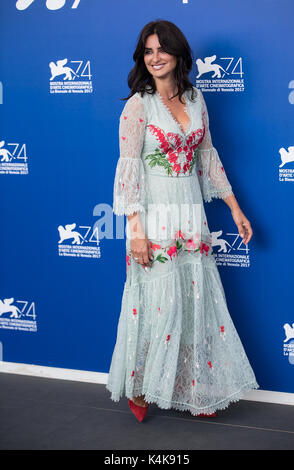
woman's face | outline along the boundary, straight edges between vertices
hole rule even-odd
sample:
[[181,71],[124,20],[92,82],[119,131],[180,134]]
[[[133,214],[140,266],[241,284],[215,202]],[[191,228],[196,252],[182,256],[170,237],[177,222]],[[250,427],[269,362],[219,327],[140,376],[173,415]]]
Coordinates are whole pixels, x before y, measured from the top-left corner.
[[157,34],[151,34],[147,39],[145,44],[144,59],[145,64],[147,69],[156,81],[156,78],[164,78],[169,75],[173,75],[173,70],[175,69],[177,62],[177,57],[164,52],[160,45],[159,40]]

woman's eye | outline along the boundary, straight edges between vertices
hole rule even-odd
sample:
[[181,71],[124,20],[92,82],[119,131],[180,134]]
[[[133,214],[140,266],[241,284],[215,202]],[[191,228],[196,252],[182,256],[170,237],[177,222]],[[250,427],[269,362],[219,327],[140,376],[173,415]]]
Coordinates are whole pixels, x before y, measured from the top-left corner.
[[[145,50],[145,54],[148,54],[153,52],[151,50],[147,50],[146,52]],[[162,49],[157,50],[160,52],[164,52],[164,50]]]

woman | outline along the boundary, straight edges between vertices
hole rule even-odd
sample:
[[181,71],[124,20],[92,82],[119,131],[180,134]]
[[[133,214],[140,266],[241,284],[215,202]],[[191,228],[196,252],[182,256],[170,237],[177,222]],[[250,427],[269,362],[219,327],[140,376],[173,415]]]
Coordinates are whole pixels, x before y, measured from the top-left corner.
[[116,342],[106,387],[111,393],[111,399],[117,402],[124,393],[128,397],[131,409],[141,422],[151,402],[162,408],[182,410],[198,416],[215,416],[216,409],[224,409],[232,402],[240,399],[244,393],[259,386],[228,311],[225,295],[211,245],[211,237],[202,200],[208,202],[215,198],[222,198],[230,208],[233,219],[244,244],[248,244],[252,236],[251,224],[238,205],[218,154],[211,141],[207,108],[202,92],[190,83],[188,75],[192,67],[191,50],[182,32],[171,22],[159,20],[147,24],[141,32],[134,55],[135,66],[129,75],[128,83],[131,91],[120,117],[119,137],[120,153],[115,174],[113,213],[127,216],[126,263],[127,270]]

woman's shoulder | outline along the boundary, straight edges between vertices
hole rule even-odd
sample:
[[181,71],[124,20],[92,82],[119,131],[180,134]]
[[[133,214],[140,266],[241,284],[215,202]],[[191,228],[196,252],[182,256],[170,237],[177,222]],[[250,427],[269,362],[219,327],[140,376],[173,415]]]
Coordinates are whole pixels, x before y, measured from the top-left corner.
[[121,115],[121,118],[123,115],[125,120],[127,116],[130,112],[133,116],[136,115],[143,117],[145,114],[145,106],[144,101],[141,96],[140,93],[136,92],[126,101],[125,102]]

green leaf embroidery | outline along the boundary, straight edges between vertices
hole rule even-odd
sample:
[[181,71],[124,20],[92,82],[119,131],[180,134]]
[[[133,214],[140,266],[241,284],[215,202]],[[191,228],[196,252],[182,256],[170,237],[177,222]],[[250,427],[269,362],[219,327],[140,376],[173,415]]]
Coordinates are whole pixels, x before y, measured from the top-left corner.
[[[168,175],[172,175],[173,172],[172,167],[168,159],[166,154],[160,151],[158,147],[155,149],[155,153],[145,156],[145,160],[150,160],[148,163],[151,168],[155,167],[156,165],[159,166],[163,167],[166,171]],[[193,156],[190,163],[189,170],[189,174],[191,174],[193,168],[196,161],[199,149],[197,147],[193,154]]]
[[189,174],[193,173],[192,172],[193,167],[196,161],[196,159],[198,155],[199,148],[197,147],[193,154],[193,155],[192,159],[190,163]]
[[149,164],[152,168],[157,165],[163,167],[166,171],[168,175],[172,175],[172,168],[170,163],[167,158],[167,155],[159,150],[159,148],[155,148],[155,153],[145,156],[145,160],[150,160]]
[[182,243],[181,245],[178,239],[176,241],[176,245],[177,251],[181,250],[182,246]]
[[154,261],[158,261],[162,263],[166,262],[167,260],[168,262],[168,258],[167,258],[161,254],[159,254],[155,259]]

